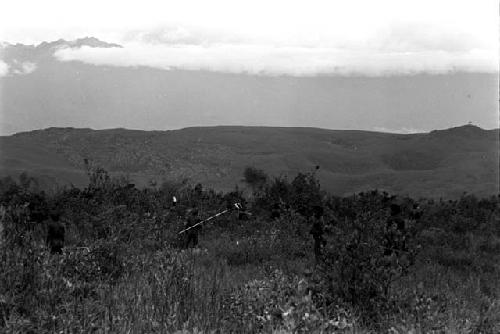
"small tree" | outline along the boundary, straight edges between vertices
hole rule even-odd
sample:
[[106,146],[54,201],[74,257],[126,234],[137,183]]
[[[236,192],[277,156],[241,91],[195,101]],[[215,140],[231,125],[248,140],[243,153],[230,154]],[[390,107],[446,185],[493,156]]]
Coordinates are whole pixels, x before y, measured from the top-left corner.
[[267,181],[268,177],[264,171],[263,170],[252,167],[246,167],[244,171],[244,180],[252,189],[254,193],[259,191],[262,190],[265,185]]
[[307,174],[299,173],[291,183],[292,189],[292,195],[291,204],[294,209],[303,216],[307,217],[311,216],[313,211],[313,207],[322,204],[322,197],[320,189],[320,185],[319,181],[315,178],[314,174]]
[[38,189],[38,182],[34,177],[30,176],[29,176],[27,172],[22,172],[19,176],[19,184],[21,188],[24,192],[35,191],[39,190]]

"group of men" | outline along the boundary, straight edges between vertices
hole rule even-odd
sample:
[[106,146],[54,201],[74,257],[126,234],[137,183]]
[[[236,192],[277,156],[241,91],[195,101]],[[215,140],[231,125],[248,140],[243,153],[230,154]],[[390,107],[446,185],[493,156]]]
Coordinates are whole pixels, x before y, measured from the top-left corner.
[[[403,233],[406,227],[405,222],[402,218],[402,210],[400,205],[396,204],[390,204],[390,215],[386,223],[386,238],[384,248],[385,250],[384,255],[391,255],[395,250],[404,251],[406,246]],[[193,248],[198,246],[202,222],[199,212],[196,208],[190,208],[183,211],[181,215],[182,222],[181,231],[179,235],[180,246],[184,248]],[[60,218],[60,212],[53,210],[48,213],[48,218],[46,222],[47,229],[46,240],[46,244],[52,254],[61,254],[64,246],[65,238],[65,227]],[[311,227],[310,233],[314,241],[314,254],[317,261],[319,260],[326,244],[325,233],[324,208],[320,205],[316,205],[312,207]],[[276,209],[271,213],[275,214]]]

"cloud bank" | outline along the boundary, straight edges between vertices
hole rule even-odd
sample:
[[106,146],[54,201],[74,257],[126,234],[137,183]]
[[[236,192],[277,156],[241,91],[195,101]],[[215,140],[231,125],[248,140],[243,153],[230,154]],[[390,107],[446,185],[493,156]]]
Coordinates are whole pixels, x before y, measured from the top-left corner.
[[454,52],[439,50],[397,51],[386,52],[382,51],[372,51],[326,47],[276,46],[248,44],[183,45],[167,45],[134,44],[119,48],[96,48],[86,47],[61,49],[56,52],[55,57],[62,61],[78,61],[98,65],[123,66],[145,66],[167,70],[175,69],[217,71],[231,73],[244,73],[262,75],[278,75],[309,76],[325,74],[378,76],[385,75],[403,75],[419,73],[444,73],[456,71],[475,72],[497,72],[498,62],[490,52],[476,49]]
[[308,27],[303,30],[277,31],[270,29],[264,33],[256,22],[254,32],[248,29],[231,31],[213,26],[209,28],[185,24],[165,24],[154,28],[129,30],[122,37],[123,48],[112,48],[106,49],[85,47],[59,49],[54,56],[61,61],[80,61],[97,65],[124,66],[146,66],[163,69],[201,70],[264,75],[314,76],[323,74],[380,76],[422,73],[475,72],[498,72],[498,44],[495,34],[485,36],[472,28],[419,20],[393,19],[385,23],[373,22],[374,29],[370,30],[370,22],[363,24],[359,22],[343,21],[331,26]]

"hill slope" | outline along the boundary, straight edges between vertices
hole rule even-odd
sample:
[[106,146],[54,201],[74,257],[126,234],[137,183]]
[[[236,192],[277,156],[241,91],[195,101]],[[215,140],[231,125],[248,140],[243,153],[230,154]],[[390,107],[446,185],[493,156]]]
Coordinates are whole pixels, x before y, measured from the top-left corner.
[[325,189],[341,195],[376,188],[413,196],[456,197],[465,191],[481,195],[498,194],[499,179],[498,174],[499,130],[484,130],[474,126],[466,126],[420,134],[404,135],[362,131],[340,131],[311,128],[232,127],[205,127],[168,131],[143,131],[119,129],[100,130],[65,128],[53,128],[22,133],[6,137],[0,137],[0,167],[1,175],[15,175],[24,169],[48,182],[73,183],[79,186],[85,185],[86,179],[83,170],[83,159],[87,158],[114,173],[127,174],[141,186],[150,180],[177,179],[188,177],[192,182],[199,182],[220,189],[228,189],[241,182],[242,172],[246,166],[254,166],[263,169],[272,175],[284,174],[293,176],[300,171],[310,171],[316,165],[322,166],[318,175]]

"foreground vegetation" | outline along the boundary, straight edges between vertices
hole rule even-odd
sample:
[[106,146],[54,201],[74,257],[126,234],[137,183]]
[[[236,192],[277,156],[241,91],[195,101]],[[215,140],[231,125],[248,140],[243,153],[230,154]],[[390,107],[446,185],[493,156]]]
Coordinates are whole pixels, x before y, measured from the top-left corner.
[[[39,190],[35,180],[23,173],[17,181],[7,177],[0,182],[0,199],[2,206],[0,249],[0,331],[12,333],[149,333],[274,332],[279,333],[312,332],[337,333],[494,333],[500,331],[500,219],[499,197],[480,199],[467,194],[454,201],[400,198],[377,190],[342,198],[325,194],[313,174],[299,174],[291,181],[280,177],[271,179],[263,172],[249,167],[243,175],[252,193],[244,195],[238,188],[228,193],[219,193],[183,182],[165,182],[160,186],[139,190],[125,179],[113,179],[102,169],[94,168],[89,171],[90,183],[85,189],[67,188],[50,194]],[[234,211],[203,227],[198,248],[184,249],[177,235],[182,225],[185,208],[197,207],[204,218],[222,210],[236,202],[243,203],[248,213]],[[59,211],[66,230],[65,247],[62,254],[50,254],[45,244],[47,213]],[[404,249],[390,250],[387,243],[389,208],[394,203],[401,205],[405,222]],[[314,206],[324,206],[325,238],[322,257],[314,259],[311,229]],[[180,204],[174,207],[170,201],[175,194]]]

